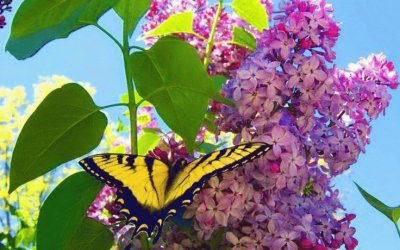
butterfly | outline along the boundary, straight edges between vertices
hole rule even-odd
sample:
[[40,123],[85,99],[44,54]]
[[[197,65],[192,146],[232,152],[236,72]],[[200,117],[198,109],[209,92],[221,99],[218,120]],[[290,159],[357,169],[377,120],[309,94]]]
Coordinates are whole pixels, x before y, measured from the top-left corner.
[[272,148],[269,144],[252,142],[212,152],[188,163],[183,159],[177,161],[174,166],[170,166],[155,158],[128,154],[116,154],[108,153],[93,155],[83,159],[79,163],[87,172],[109,186],[117,188],[117,194],[116,203],[120,205],[120,212],[126,219],[126,224],[134,224],[133,237],[144,232],[156,242],[160,236],[163,224],[168,217],[173,215],[182,207],[190,205],[193,201],[194,197],[211,177],[234,169],[263,155]]

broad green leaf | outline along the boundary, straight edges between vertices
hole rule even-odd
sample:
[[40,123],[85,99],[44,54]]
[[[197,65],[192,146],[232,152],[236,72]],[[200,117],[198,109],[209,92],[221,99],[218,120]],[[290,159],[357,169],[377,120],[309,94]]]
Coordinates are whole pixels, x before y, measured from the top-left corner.
[[[58,185],[45,201],[40,211],[37,227],[37,248],[41,250],[67,249],[74,244],[72,241],[76,240],[77,234],[86,228],[85,234],[95,234],[97,229],[88,227],[85,218],[85,213],[103,186],[103,184],[85,172],[79,172],[64,180],[60,185]],[[78,247],[74,249],[89,249],[82,247]],[[82,233],[81,238],[87,238]],[[92,228],[96,231],[87,231]],[[97,248],[88,248],[92,250]]]
[[159,142],[161,137],[157,134],[153,133],[144,133],[139,137],[138,142],[138,154],[141,155],[145,155],[149,152],[148,151],[152,150],[157,146]]
[[256,49],[256,40],[254,36],[243,28],[242,27],[234,26],[233,34],[233,38],[232,42],[240,46],[245,47],[253,51]]
[[158,40],[156,44],[148,50],[133,53],[131,57],[133,69],[133,75],[139,94],[144,97],[154,105],[159,115],[169,127],[183,138],[189,151],[193,150],[195,143],[195,138],[202,123],[207,109],[209,99],[216,96],[213,80],[207,73],[195,49],[185,42],[177,38],[171,37],[165,37]]
[[187,33],[192,34],[194,33],[193,28],[193,23],[194,15],[193,13],[189,11],[189,12],[178,13],[172,15],[158,26],[154,29],[150,31],[145,34],[145,37],[170,35],[174,33]]
[[117,5],[114,6],[114,9],[116,12],[122,19],[125,22],[130,36],[132,35],[139,21],[143,16],[146,12],[150,6],[151,2],[151,0],[120,0]]
[[232,7],[235,12],[244,20],[259,31],[263,31],[261,30],[268,29],[268,15],[266,10],[259,0],[234,0],[232,4]]
[[24,0],[18,10],[12,22],[11,34],[5,49],[18,59],[25,59],[32,56],[46,44],[55,39],[68,37],[74,31],[90,24],[96,23],[101,16],[118,2],[118,0],[55,0],[51,1],[33,0]]
[[42,175],[48,172],[61,164],[74,159],[87,153],[96,148],[100,142],[107,124],[107,119],[104,113],[100,112],[100,107],[96,106],[91,97],[81,85],[71,83],[55,90],[48,95],[29,118],[20,133],[14,149],[11,163],[10,182],[10,188],[9,192],[11,192],[21,185]]
[[67,250],[88,249],[99,250],[107,250],[111,249],[112,245],[114,244],[114,240],[113,235],[109,229],[104,225],[93,219],[85,217],[82,222],[78,229],[71,238],[68,242],[64,249]]
[[394,207],[392,207],[388,206],[370,194],[361,187],[356,183],[355,184],[364,198],[368,203],[387,217],[395,224],[396,228],[399,233],[398,223],[400,216],[400,206]]
[[32,243],[34,242],[36,230],[36,229],[31,227],[29,228],[23,228],[19,230],[16,236],[15,243],[15,247],[19,247],[21,245],[27,247]]

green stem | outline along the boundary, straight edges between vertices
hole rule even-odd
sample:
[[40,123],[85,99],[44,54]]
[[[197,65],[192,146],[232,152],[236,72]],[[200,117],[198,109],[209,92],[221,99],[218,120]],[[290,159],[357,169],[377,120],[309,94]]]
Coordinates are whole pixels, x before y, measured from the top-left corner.
[[121,43],[110,33],[105,29],[98,24],[96,23],[93,24],[93,25],[105,34],[114,41],[115,44],[122,50],[123,50]]
[[145,48],[138,46],[132,45],[128,48],[131,50],[131,49],[135,49],[143,51],[145,51]]
[[[129,29],[126,21],[124,21],[123,28],[123,39],[122,50],[124,62],[126,80],[128,92],[128,105],[130,117],[131,141],[131,154],[137,155],[138,151],[137,124],[137,108],[135,97],[135,90],[133,81],[131,65],[130,60],[130,50],[131,46],[129,44]],[[147,234],[141,232],[140,237],[141,244],[143,250],[149,250],[151,247],[147,238]],[[128,9],[126,7],[126,12]]]
[[101,106],[100,109],[105,109],[113,107],[122,106],[129,107],[129,103],[115,103],[117,104],[112,104],[104,106]]
[[206,69],[208,68],[210,61],[210,57],[214,43],[215,35],[217,26],[222,10],[222,0],[220,0],[220,2],[218,4],[217,10],[214,18],[211,30],[210,36],[207,43],[206,50],[206,55],[204,59],[204,64]]
[[203,36],[195,32],[190,32],[189,34],[193,35],[199,38],[200,39],[204,40],[204,41],[208,39]]

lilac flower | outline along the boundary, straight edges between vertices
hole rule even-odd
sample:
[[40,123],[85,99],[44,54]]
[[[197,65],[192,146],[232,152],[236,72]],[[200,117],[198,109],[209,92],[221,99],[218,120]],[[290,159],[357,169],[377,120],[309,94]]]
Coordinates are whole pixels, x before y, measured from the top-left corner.
[[233,201],[228,198],[224,198],[220,200],[217,204],[215,203],[214,199],[211,198],[205,199],[206,213],[205,211],[207,220],[211,223],[215,220],[217,223],[223,226],[227,226],[227,222],[228,218],[227,213],[228,209],[232,202]]
[[276,36],[277,40],[273,41],[270,46],[275,49],[280,49],[280,55],[282,58],[283,59],[287,59],[289,56],[292,48],[293,49],[295,46],[295,42],[292,38],[288,38],[287,34],[284,32],[279,31],[277,35]]
[[349,224],[345,223],[346,224],[342,224],[339,232],[335,235],[336,240],[337,240],[340,242],[344,241],[343,242],[345,243],[346,249],[353,249],[357,244],[356,240],[355,242],[353,236],[355,232],[355,230],[353,227],[349,227]]
[[233,246],[232,250],[241,250],[248,249],[248,246],[252,244],[252,241],[250,237],[243,237],[239,238],[234,234],[232,232],[228,232],[227,234],[226,232],[226,237],[227,241],[233,245]]
[[267,135],[264,139],[267,144],[273,145],[273,151],[276,156],[280,156],[282,151],[282,147],[285,147],[291,144],[289,133],[288,135],[286,128],[278,126],[274,126],[271,131],[271,135]]
[[279,233],[279,238],[278,238],[274,240],[272,245],[272,249],[280,249],[284,248],[290,250],[296,250],[299,248],[298,247],[294,240],[298,239],[299,233],[295,231],[290,231],[284,230]]

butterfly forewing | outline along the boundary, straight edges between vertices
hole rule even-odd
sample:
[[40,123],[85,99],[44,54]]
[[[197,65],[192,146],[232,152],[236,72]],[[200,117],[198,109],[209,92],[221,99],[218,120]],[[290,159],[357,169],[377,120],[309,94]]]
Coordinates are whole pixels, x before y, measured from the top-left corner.
[[165,190],[168,178],[169,170],[168,166],[156,159],[149,157],[131,155],[117,154],[100,154],[85,158],[80,163],[86,171],[110,186],[113,186],[126,192],[130,191],[139,204],[146,208],[151,212],[161,210],[165,201]]
[[271,147],[270,145],[263,143],[249,143],[240,145],[213,152],[191,162],[180,171],[176,175],[170,187],[167,191],[165,205],[170,207],[179,206],[183,203],[186,204],[190,204],[193,199],[194,193],[198,192],[206,180],[208,180],[211,176],[234,169],[248,162],[265,154]]

